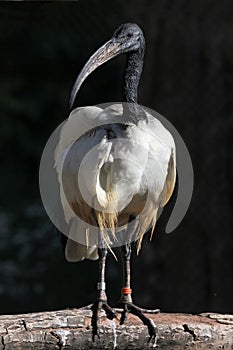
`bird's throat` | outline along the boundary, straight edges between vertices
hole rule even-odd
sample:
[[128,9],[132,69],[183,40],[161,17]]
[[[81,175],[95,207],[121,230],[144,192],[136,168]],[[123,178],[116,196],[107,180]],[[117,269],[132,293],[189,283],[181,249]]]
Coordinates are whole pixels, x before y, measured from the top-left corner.
[[125,99],[128,104],[128,107],[124,108],[126,113],[129,114],[131,120],[135,123],[137,123],[137,121],[146,119],[146,116],[141,107],[138,103],[138,88],[143,68],[143,64],[144,50],[140,50],[129,54],[128,55],[127,63],[125,71],[125,82],[124,89]]
[[144,52],[142,51],[137,51],[132,53],[128,54],[126,67],[125,72],[125,83],[124,90],[126,102],[131,103],[137,103],[138,101],[138,88],[143,67],[143,62]]

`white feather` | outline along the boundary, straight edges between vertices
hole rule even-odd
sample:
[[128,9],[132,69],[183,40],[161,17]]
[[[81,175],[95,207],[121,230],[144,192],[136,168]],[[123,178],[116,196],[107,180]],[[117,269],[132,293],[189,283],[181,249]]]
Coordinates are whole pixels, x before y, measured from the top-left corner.
[[[118,225],[127,224],[130,215],[138,216],[134,226],[134,235],[137,231],[138,238],[142,239],[150,224],[156,220],[157,209],[165,203],[172,193],[175,182],[175,144],[171,135],[159,121],[147,112],[148,122],[140,121],[137,125],[124,122],[122,106],[117,104],[103,110],[96,107],[84,107],[75,109],[61,130],[60,139],[55,152],[55,164],[60,185],[60,196],[67,223],[77,215],[77,211],[85,219],[83,224],[71,228],[69,237],[75,240],[83,230],[89,229],[91,224],[96,224],[96,219],[91,211],[93,206],[97,212],[105,211],[117,213]],[[69,239],[66,249],[67,258],[73,261],[85,258],[97,259],[97,246],[85,248]],[[110,138],[107,130],[103,123],[111,124],[112,132],[116,138]],[[110,192],[115,194],[110,201],[108,196]],[[120,123],[126,124],[126,127],[120,127]],[[115,125],[116,117],[119,123]],[[85,130],[92,130],[86,134]],[[145,207],[145,199],[147,199],[147,204]]]

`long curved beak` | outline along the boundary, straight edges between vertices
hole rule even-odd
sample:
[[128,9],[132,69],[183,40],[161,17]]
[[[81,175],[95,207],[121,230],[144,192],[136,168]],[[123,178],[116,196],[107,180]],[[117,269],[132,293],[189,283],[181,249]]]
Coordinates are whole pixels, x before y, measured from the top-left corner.
[[115,40],[111,39],[98,49],[90,58],[87,62],[78,76],[75,82],[71,92],[69,104],[71,110],[73,106],[77,93],[85,79],[97,68],[104,63],[108,61],[116,56],[122,52],[121,46],[120,43],[115,42]]

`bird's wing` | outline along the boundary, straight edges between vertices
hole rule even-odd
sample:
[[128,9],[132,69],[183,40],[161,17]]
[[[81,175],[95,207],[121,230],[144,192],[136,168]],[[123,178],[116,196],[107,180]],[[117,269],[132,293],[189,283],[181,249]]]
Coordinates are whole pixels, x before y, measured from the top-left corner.
[[[71,224],[70,231],[66,233],[69,238],[65,248],[65,255],[68,261],[79,261],[85,258],[94,259],[98,258],[96,246],[88,247],[87,238],[87,231],[90,225],[96,225],[95,218],[92,214],[92,207],[85,203],[80,192],[80,188],[78,184],[78,171],[81,163],[86,153],[90,149],[101,141],[101,135],[98,134],[96,139],[92,129],[97,125],[96,117],[101,113],[102,109],[95,107],[87,107],[74,110],[62,128],[60,134],[60,138],[55,151],[55,167],[57,171],[60,188],[60,198],[66,222]],[[82,219],[77,221],[77,216]],[[89,134],[86,130],[92,130]],[[86,133],[85,137],[81,136]]]
[[151,185],[152,189],[155,184],[157,189],[153,191],[156,193],[156,201],[160,207],[164,206],[170,198],[173,192],[175,184],[176,178],[176,149],[174,140],[171,134],[162,124],[157,118],[150,119],[149,125],[150,139],[150,152],[151,165],[149,162],[150,169],[153,169],[153,177]]
[[147,196],[147,201],[143,210],[138,218],[138,224],[135,228],[135,232],[137,229],[138,245],[138,251],[140,250],[142,239],[145,233],[151,226],[151,238],[153,233],[156,222],[156,219],[158,208],[165,205],[171,196],[174,188],[176,176],[176,169],[175,146],[174,139],[168,130],[164,127],[160,121],[152,116],[147,111],[148,123],[142,122],[137,126],[141,129],[144,134],[144,138],[147,139],[149,146],[149,154],[146,165],[143,178],[144,184],[148,191]]
[[174,154],[174,150],[172,148],[171,152],[170,157],[168,164],[168,167],[166,179],[163,190],[162,191],[160,197],[160,207],[162,207],[166,205],[171,197],[175,186],[176,178],[175,158]]
[[[175,144],[171,135],[158,120],[149,115],[148,123],[142,122],[137,125],[131,123],[123,124],[113,124],[119,115],[119,123],[123,121],[121,107],[114,105],[107,111],[92,107],[81,108],[71,115],[61,132],[60,140],[55,155],[55,164],[59,179],[61,200],[67,222],[76,217],[81,218],[81,223],[74,222],[69,233],[70,241],[66,246],[67,254],[69,258],[76,261],[85,258],[93,259],[98,257],[96,247],[92,251],[93,246],[89,247],[85,239],[80,246],[80,237],[85,236],[87,231],[91,233],[92,226],[96,227],[96,222],[101,228],[118,226],[118,233],[126,225],[132,215],[136,218],[133,231],[128,234],[136,236],[140,245],[143,236],[150,226],[154,227],[158,208],[166,204],[172,193],[175,181]],[[109,122],[108,126],[98,126],[104,119]],[[83,134],[87,124],[91,130]],[[71,141],[67,140],[70,136],[71,131]],[[81,136],[77,141],[77,135]]]
[[[89,236],[93,237],[93,233],[97,228],[97,222],[102,229],[106,226],[114,228],[118,209],[121,204],[124,208],[125,198],[118,193],[117,198],[122,200],[114,200],[115,193],[120,191],[121,188],[117,188],[118,177],[115,171],[118,167],[117,164],[113,164],[113,160],[115,156],[112,137],[115,138],[119,136],[120,128],[116,124],[112,127],[108,124],[100,125],[109,121],[109,115],[102,113],[101,109],[93,107],[87,107],[76,110],[69,118],[62,128],[60,135],[60,140],[55,151],[55,166],[58,174],[58,178],[60,186],[60,197],[65,217],[66,223],[71,223],[71,227],[68,234],[69,239],[66,245],[66,255],[68,260],[80,260],[84,258],[94,259],[97,256],[96,251],[92,251],[93,244],[89,247],[88,239],[86,239],[87,231]],[[117,150],[118,157],[121,148],[121,144],[117,144]],[[105,215],[100,215],[107,212],[111,214]],[[82,246],[86,246],[85,250]]]
[[[66,221],[69,222],[69,220],[75,216],[74,212],[71,209],[70,205],[67,201],[67,199],[63,189],[63,178],[65,174],[74,187],[74,178],[64,165],[65,160],[67,160],[67,155],[71,153],[72,147],[77,140],[84,134],[89,130],[93,129],[96,125],[96,118],[103,110],[97,107],[91,107],[85,107],[77,108],[72,112],[67,120],[61,129],[59,141],[55,150],[54,159],[55,160],[54,167],[56,168],[58,175],[58,180],[60,184],[60,195]],[[82,148],[82,152],[76,152],[78,157],[80,153],[80,159],[82,159],[84,155],[84,151]],[[70,180],[70,176],[72,177]]]

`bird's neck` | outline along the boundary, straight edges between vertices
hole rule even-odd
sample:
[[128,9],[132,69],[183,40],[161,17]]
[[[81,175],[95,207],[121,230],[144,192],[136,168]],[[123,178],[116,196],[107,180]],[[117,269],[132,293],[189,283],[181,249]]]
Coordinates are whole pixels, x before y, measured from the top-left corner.
[[124,91],[126,102],[129,103],[128,107],[128,111],[130,115],[134,122],[136,122],[140,120],[145,119],[145,113],[142,113],[141,108],[138,104],[138,88],[143,68],[144,47],[138,51],[130,53],[128,55],[127,63],[125,71],[125,82]]
[[143,66],[143,62],[144,50],[140,51],[138,51],[128,54],[127,65],[126,64],[125,75],[125,83],[124,90],[126,101],[126,102],[133,103],[137,103],[138,101],[138,88],[140,79],[142,72]]

